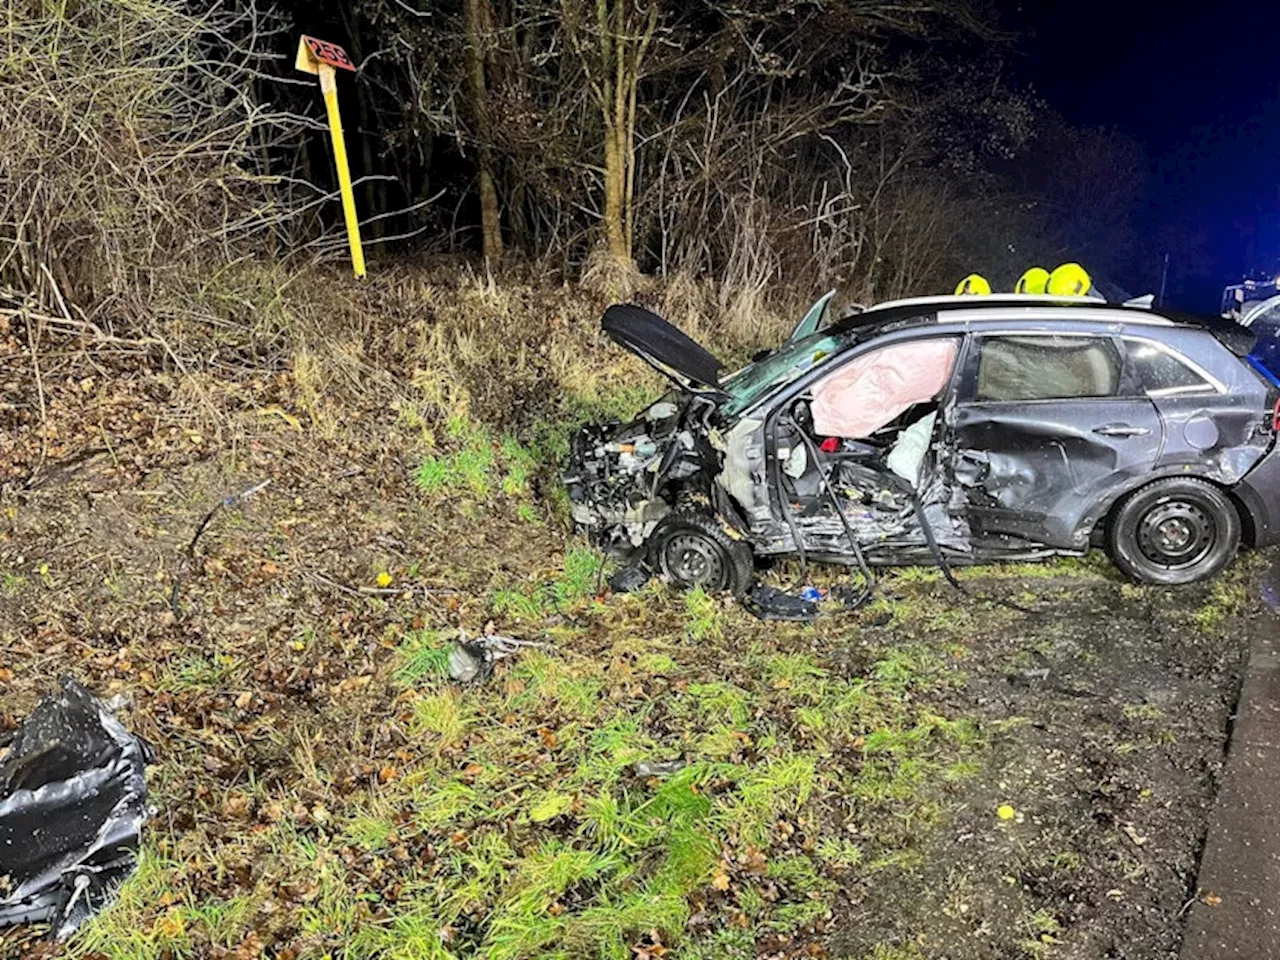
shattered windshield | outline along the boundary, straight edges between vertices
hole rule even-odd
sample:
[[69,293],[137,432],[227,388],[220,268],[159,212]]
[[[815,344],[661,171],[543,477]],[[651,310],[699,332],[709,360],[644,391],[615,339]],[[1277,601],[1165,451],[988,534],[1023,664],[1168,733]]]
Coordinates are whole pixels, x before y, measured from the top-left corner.
[[772,388],[788,383],[830,357],[852,339],[852,334],[832,335],[824,333],[816,333],[791,342],[764,358],[743,368],[723,381],[722,388],[730,397],[720,408],[723,413],[731,416],[740,413],[768,394]]

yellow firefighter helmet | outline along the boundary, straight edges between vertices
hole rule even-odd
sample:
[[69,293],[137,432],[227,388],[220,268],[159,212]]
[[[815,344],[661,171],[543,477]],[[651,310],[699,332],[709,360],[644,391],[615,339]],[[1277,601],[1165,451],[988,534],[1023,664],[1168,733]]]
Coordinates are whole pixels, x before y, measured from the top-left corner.
[[1047,291],[1050,295],[1059,296],[1084,296],[1090,291],[1092,284],[1089,274],[1077,263],[1072,262],[1063,264],[1054,270],[1050,276],[1047,287]]
[[992,291],[989,281],[981,275],[974,273],[964,278],[958,285],[955,291],[955,295],[989,295]]
[[1050,278],[1050,272],[1043,267],[1033,266],[1024,272],[1015,285],[1015,292],[1019,294],[1046,294]]

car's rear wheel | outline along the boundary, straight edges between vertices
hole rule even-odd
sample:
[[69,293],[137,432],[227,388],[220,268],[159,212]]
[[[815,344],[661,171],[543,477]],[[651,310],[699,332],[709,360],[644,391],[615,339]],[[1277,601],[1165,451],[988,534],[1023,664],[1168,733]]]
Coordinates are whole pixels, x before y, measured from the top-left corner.
[[1185,584],[1213,577],[1228,564],[1238,550],[1241,538],[1241,520],[1236,507],[1223,491],[1209,482],[1191,478],[1168,478],[1146,485],[1125,498],[1114,512],[1107,534],[1108,550],[1113,561],[1125,574],[1140,582],[1169,585]]
[[682,512],[663,520],[650,539],[650,563],[657,571],[682,588],[700,587],[708,592],[730,592],[737,596],[744,594],[750,585],[753,569],[753,554],[747,544],[730,536],[715,518],[702,513]]

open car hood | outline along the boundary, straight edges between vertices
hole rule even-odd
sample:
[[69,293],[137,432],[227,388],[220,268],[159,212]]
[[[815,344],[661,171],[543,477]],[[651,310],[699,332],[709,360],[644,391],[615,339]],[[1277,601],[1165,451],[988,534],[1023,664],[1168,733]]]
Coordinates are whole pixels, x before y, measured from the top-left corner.
[[632,304],[615,304],[606,310],[602,319],[602,329],[614,342],[643,359],[682,388],[686,390],[723,392],[719,380],[719,371],[725,366],[720,360],[677,328],[653,312]]

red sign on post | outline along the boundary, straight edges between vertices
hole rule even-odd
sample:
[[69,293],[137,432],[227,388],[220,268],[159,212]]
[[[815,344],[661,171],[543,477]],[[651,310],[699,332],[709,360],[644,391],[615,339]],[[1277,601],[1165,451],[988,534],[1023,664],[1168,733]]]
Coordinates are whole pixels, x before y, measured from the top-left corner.
[[337,44],[304,35],[301,40],[295,65],[301,70],[311,73],[316,73],[319,64],[326,64],[335,68],[354,72],[357,68],[344,49]]

